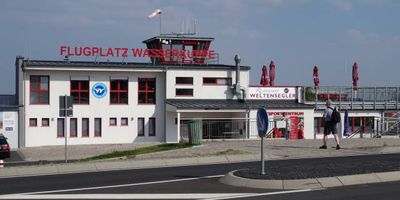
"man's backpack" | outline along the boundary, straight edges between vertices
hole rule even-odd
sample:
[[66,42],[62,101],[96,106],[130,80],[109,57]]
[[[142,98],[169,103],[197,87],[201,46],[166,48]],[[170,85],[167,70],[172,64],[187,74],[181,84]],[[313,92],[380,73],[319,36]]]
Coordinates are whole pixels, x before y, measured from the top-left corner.
[[331,117],[331,122],[335,123],[339,123],[341,121],[341,117],[339,112],[337,111],[336,107],[333,109],[329,107],[333,111]]

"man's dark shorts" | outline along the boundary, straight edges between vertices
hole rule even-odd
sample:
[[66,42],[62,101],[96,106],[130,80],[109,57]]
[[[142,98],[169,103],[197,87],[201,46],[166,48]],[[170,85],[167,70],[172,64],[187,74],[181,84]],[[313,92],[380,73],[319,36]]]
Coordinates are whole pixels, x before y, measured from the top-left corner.
[[337,134],[337,128],[336,123],[326,122],[324,128],[324,135],[328,135],[332,133],[333,134]]

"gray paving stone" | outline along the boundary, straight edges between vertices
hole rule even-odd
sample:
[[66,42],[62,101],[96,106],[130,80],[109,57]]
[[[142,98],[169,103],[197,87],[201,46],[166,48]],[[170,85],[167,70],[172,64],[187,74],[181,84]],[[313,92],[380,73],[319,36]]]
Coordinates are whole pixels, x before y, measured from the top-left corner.
[[47,165],[43,166],[31,166],[21,167],[17,168],[17,175],[21,176],[30,175],[34,175],[49,174],[53,174],[58,172],[58,170],[56,166],[54,165]]
[[255,188],[272,189],[284,189],[283,186],[283,181],[281,180],[250,180],[246,182],[246,187]]
[[156,160],[132,160],[128,161],[131,163],[132,168],[141,168],[158,167],[166,167],[167,165],[164,160],[160,159]]
[[200,164],[206,164],[223,163],[227,163],[230,161],[224,156],[206,156],[204,157],[196,157],[197,162]]
[[284,190],[293,189],[313,189],[320,188],[322,187],[320,183],[316,180],[318,179],[301,179],[299,180],[283,180],[283,186]]
[[389,172],[375,173],[379,178],[381,180],[386,182],[387,180],[387,182],[392,181],[399,181],[400,179],[400,171],[397,171],[393,172]]
[[377,183],[381,182],[381,181],[378,176],[374,173],[370,174],[353,175],[343,176],[338,176],[338,178],[345,186],[349,185],[353,185],[371,183]]
[[71,164],[63,164],[57,165],[58,171],[60,173],[80,172],[93,171],[97,171],[96,165],[93,163],[75,163]]
[[131,163],[129,161],[125,160],[126,161],[112,161],[98,162],[94,163],[97,169],[102,170],[120,169],[127,169],[132,167]]
[[254,161],[255,159],[254,155],[248,154],[244,154],[242,155],[226,155],[227,160],[229,160],[229,162],[234,162],[249,161]]
[[0,168],[0,177],[5,177],[16,176],[17,174],[17,169],[16,167],[12,167],[8,168],[9,167],[3,167],[5,168]]
[[334,187],[343,186],[343,185],[337,177],[326,177],[322,178],[317,178],[317,180],[321,185],[321,186],[325,188]]
[[195,158],[192,157],[188,158],[181,158],[169,159],[165,159],[164,162],[165,162],[167,166],[178,166],[191,165],[198,164],[198,160]]

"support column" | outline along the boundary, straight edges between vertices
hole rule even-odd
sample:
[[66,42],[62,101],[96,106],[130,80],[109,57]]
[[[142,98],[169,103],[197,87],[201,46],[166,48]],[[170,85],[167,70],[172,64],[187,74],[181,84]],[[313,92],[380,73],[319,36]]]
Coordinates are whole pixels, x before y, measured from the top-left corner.
[[180,141],[180,123],[181,119],[180,121],[181,115],[181,113],[179,112],[177,112],[177,143],[181,142]]

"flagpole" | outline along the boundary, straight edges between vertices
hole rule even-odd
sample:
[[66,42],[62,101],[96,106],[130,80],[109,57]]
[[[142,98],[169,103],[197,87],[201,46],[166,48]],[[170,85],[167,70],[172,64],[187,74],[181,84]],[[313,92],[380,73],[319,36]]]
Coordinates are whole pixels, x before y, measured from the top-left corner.
[[159,20],[160,18],[159,23],[159,33],[161,36],[161,18],[162,14],[160,14]]

